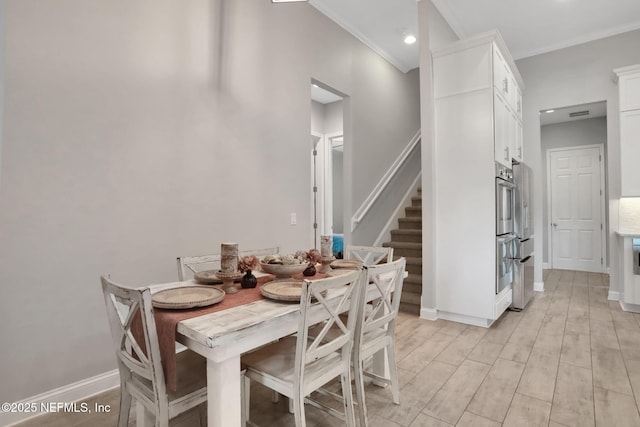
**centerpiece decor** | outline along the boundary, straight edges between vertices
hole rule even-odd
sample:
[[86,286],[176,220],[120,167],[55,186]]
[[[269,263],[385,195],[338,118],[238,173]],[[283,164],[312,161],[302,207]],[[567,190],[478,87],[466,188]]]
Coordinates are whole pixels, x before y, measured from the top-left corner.
[[242,275],[242,273],[238,271],[238,243],[221,243],[221,269],[215,274],[223,283],[222,289],[228,294],[238,293],[238,289],[234,284],[234,280],[239,279]]
[[308,264],[307,268],[303,272],[303,276],[312,276],[316,275],[316,269],[315,265],[322,262],[321,252],[316,249],[311,249],[306,253],[306,257]]
[[277,279],[290,279],[295,274],[301,273],[307,268],[306,261],[306,252],[302,251],[299,251],[294,254],[281,255],[279,254],[268,255],[263,258],[260,263],[261,268],[264,272],[275,275]]
[[259,260],[256,256],[252,255],[242,256],[238,261],[238,268],[241,272],[245,273],[241,279],[241,284],[242,288],[255,288],[257,285],[257,278],[252,274],[252,270],[255,270],[259,265]]

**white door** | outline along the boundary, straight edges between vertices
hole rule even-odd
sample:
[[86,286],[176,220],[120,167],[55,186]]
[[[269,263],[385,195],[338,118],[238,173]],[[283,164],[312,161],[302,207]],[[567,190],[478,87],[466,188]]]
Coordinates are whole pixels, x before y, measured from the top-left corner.
[[603,272],[603,211],[604,191],[602,183],[603,169],[601,147],[579,147],[549,151],[550,203],[550,213],[553,268],[595,272]]

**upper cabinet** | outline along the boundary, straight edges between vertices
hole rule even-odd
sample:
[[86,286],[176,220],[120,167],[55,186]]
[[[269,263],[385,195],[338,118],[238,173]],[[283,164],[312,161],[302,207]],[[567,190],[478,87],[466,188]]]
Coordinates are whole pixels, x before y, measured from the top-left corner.
[[640,197],[640,167],[638,167],[638,159],[640,159],[640,64],[614,70],[618,78],[619,100],[620,146],[621,197]]
[[434,93],[436,100],[470,93],[476,91],[488,90],[492,92],[493,112],[493,142],[494,160],[510,168],[513,161],[522,162],[524,157],[522,114],[522,79],[500,35],[496,30],[468,39],[459,41],[447,47],[434,52]]
[[619,77],[619,107],[620,111],[640,110],[640,64],[635,66],[626,67],[615,70],[616,73]]

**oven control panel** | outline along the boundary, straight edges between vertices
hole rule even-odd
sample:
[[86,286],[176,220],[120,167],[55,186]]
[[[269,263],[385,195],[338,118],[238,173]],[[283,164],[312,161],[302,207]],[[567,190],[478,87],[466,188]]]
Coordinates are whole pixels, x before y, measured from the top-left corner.
[[513,174],[512,169],[510,169],[496,162],[496,177],[507,181],[512,182],[513,180]]

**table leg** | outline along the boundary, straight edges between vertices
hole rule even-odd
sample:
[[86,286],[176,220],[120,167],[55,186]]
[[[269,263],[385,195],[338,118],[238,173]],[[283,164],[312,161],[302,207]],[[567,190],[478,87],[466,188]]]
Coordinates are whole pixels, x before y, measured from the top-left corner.
[[221,362],[217,362],[207,359],[207,363],[208,427],[226,427],[241,426],[241,419],[242,403],[241,388],[240,355],[238,355]]

